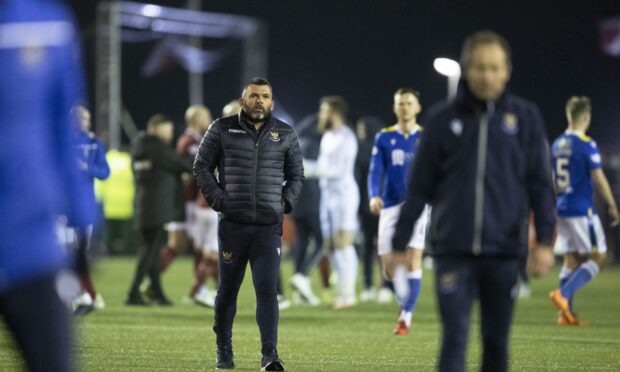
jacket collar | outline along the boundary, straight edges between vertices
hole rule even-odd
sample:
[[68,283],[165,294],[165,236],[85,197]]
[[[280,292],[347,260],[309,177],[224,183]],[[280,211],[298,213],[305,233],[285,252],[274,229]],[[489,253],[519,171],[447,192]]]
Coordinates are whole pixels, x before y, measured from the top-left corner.
[[[486,112],[488,109],[488,103],[480,100],[472,94],[465,79],[461,78],[458,85],[456,98],[455,99],[455,103],[458,109],[464,111],[478,114]],[[506,107],[507,102],[507,98],[510,94],[508,85],[497,101],[494,102],[494,106],[495,110]]]

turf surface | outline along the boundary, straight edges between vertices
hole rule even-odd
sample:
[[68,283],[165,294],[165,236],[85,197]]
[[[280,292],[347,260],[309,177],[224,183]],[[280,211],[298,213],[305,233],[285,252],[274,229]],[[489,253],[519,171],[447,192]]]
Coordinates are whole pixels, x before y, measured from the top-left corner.
[[[204,371],[214,369],[214,335],[212,331],[213,310],[180,303],[180,299],[188,289],[192,278],[190,259],[178,259],[163,278],[169,297],[176,303],[172,308],[128,308],[122,304],[133,272],[134,260],[126,257],[101,261],[96,270],[95,281],[107,304],[106,308],[77,321],[78,352],[82,369],[86,371]],[[426,270],[422,292],[414,318],[414,325],[410,336],[398,337],[391,334],[397,311],[396,305],[362,304],[349,310],[335,311],[322,307],[297,306],[280,313],[279,351],[289,371],[433,371],[436,361],[440,331],[432,284],[432,272]],[[518,302],[511,340],[511,371],[563,371],[620,370],[620,269],[611,267],[577,295],[576,307],[582,317],[591,322],[587,328],[555,326],[556,314],[546,295],[556,284],[557,270],[543,279],[533,281],[533,298]],[[237,370],[256,371],[260,369],[260,341],[254,315],[255,301],[250,276],[246,275],[239,302],[233,340]],[[5,329],[0,324],[0,371],[21,370],[21,363]],[[476,314],[473,319],[467,362],[469,371],[479,369],[479,324]],[[290,278],[291,264],[283,265],[284,278]]]

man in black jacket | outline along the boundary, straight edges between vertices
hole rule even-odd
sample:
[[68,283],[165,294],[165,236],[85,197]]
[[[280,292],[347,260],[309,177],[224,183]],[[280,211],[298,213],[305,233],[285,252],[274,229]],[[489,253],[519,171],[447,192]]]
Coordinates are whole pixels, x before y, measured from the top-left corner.
[[160,281],[160,249],[165,244],[167,236],[163,226],[175,218],[176,208],[174,199],[181,174],[185,172],[191,172],[191,163],[176,154],[173,149],[169,146],[173,138],[173,123],[162,115],[153,115],[147,125],[147,133],[138,137],[135,142],[132,152],[133,164],[136,185],[135,206],[135,223],[140,243],[140,248],[135,276],[126,301],[126,305],[146,305],[140,294],[139,287],[144,277],[148,274],[154,302],[160,305],[171,305],[170,301],[165,297]]
[[[270,115],[274,106],[271,85],[263,78],[254,78],[246,85],[240,99],[242,110],[238,116],[220,118],[212,124],[201,142],[194,164],[194,173],[200,189],[213,209],[220,212],[219,239],[219,285],[216,298],[214,330],[216,334],[217,348],[216,368],[227,369],[234,368],[232,348],[232,327],[236,309],[237,296],[249,261],[251,266],[257,301],[257,320],[261,336],[262,350],[262,371],[281,371],[285,369],[277,353],[278,304],[277,299],[277,285],[279,274],[283,214],[291,212],[298,198],[304,179],[301,153],[297,137],[292,127]],[[220,177],[215,174],[216,168]]]
[[404,251],[416,220],[423,210],[425,203],[431,203],[430,245],[436,260],[436,288],[442,324],[443,336],[438,370],[443,371],[463,371],[472,302],[478,295],[480,302],[483,349],[482,371],[506,371],[508,362],[508,338],[515,296],[519,257],[527,253],[527,223],[530,207],[534,213],[538,244],[532,253],[532,266],[536,275],[546,272],[554,261],[550,247],[554,230],[554,199],[545,130],[538,108],[532,103],[509,93],[506,88],[511,69],[509,44],[501,37],[491,31],[474,33],[464,43],[461,58],[465,79],[461,81],[456,99],[434,107],[428,117],[427,126],[411,170],[407,197],[393,239],[393,249]]

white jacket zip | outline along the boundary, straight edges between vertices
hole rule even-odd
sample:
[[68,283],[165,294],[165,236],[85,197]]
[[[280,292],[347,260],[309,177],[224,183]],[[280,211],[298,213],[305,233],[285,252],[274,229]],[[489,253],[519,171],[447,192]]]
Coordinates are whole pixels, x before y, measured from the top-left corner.
[[485,180],[488,145],[488,130],[490,120],[494,113],[495,109],[494,102],[487,102],[487,110],[482,116],[479,123],[478,148],[477,155],[477,167],[475,183],[474,216],[474,234],[472,248],[472,253],[476,256],[480,255],[482,248],[482,235],[484,211],[484,202]]

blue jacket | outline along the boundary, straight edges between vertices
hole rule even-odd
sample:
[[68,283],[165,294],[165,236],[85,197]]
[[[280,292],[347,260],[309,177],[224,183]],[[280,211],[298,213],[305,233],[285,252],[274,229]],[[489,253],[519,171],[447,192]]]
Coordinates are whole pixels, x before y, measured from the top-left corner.
[[83,91],[76,31],[72,17],[66,8],[57,1],[47,0],[2,0],[0,6],[0,108],[0,294],[21,284],[60,269],[67,261],[64,253],[56,243],[54,224],[57,215],[63,214],[80,225],[86,223],[86,214],[81,202],[84,198],[84,187],[78,172],[75,154],[75,134],[69,117],[71,106],[83,98]]
[[505,92],[497,102],[482,103],[473,97],[465,82],[461,81],[455,100],[437,105],[431,109],[409,177],[408,193],[393,240],[394,250],[404,250],[411,235],[415,221],[427,203],[431,203],[432,209],[429,233],[432,252],[436,255],[465,255],[518,256],[527,252],[527,224],[530,208],[534,212],[537,238],[540,242],[552,243],[555,222],[554,196],[544,124],[537,106],[521,98]]
[[102,180],[107,179],[110,174],[110,169],[106,159],[106,153],[104,145],[91,133],[86,133],[79,131],[77,135],[77,159],[82,163],[84,168],[80,168],[86,188],[86,192],[85,199],[81,202],[84,204],[86,215],[86,223],[91,224],[95,224],[96,214],[96,203],[94,189],[94,182],[95,178]]

